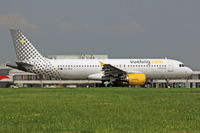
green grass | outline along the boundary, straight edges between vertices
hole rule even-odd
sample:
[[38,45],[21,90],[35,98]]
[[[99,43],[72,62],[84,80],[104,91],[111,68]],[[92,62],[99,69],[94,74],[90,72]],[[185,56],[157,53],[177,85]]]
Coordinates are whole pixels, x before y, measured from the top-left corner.
[[170,132],[179,133],[200,133],[200,89],[185,89],[181,88],[177,89],[133,88],[78,88],[74,89],[60,88],[51,89],[43,88],[21,88],[17,89],[0,89],[0,133],[30,133],[28,132],[36,133],[113,133],[130,133],[134,132],[139,133],[166,133]]

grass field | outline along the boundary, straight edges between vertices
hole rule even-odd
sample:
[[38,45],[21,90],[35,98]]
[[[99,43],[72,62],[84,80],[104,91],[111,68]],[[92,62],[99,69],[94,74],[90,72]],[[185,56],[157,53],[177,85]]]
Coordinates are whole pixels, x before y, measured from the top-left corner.
[[21,133],[68,133],[130,133],[134,132],[139,133],[166,133],[170,132],[179,133],[200,133],[200,89],[185,89],[179,88],[179,89],[131,88],[78,88],[74,89],[60,88],[49,89],[45,88],[21,88],[17,89],[0,89],[0,133],[7,133],[14,132]]

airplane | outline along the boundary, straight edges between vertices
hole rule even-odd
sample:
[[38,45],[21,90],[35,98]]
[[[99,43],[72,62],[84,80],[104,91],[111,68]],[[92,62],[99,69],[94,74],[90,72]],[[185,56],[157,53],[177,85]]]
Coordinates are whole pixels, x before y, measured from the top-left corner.
[[43,56],[38,51],[27,38],[19,29],[11,29],[10,31],[15,49],[17,58],[18,60],[15,65],[7,64],[8,68],[9,67],[33,73],[40,75],[44,75],[48,77],[53,77],[59,79],[83,80],[81,79],[101,80],[103,86],[106,81],[111,85],[145,85],[149,81],[153,79],[172,79],[187,78],[192,75],[192,70],[188,67],[187,67],[181,62],[176,60],[170,59],[164,58],[166,59],[50,59]]

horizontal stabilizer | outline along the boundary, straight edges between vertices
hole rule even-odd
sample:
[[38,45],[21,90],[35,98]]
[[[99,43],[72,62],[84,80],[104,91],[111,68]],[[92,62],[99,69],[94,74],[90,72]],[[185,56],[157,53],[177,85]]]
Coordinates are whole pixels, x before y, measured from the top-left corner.
[[6,66],[11,68],[16,69],[27,72],[27,69],[26,71],[25,67],[15,64],[11,64],[9,63],[7,64],[6,65]]
[[17,62],[15,63],[19,66],[24,66],[22,67],[29,66],[29,67],[32,66],[34,65],[29,63],[23,62]]

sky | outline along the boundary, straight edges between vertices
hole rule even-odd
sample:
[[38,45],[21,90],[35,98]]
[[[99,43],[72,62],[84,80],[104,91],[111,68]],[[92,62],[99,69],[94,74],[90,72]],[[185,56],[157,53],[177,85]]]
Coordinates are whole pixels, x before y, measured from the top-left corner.
[[29,39],[44,56],[59,54],[108,54],[110,58],[167,58],[180,60],[193,69],[200,69],[200,7],[199,9],[200,0],[1,0],[0,9],[0,63],[4,63],[8,61],[17,61],[9,30],[10,28],[19,28]]

